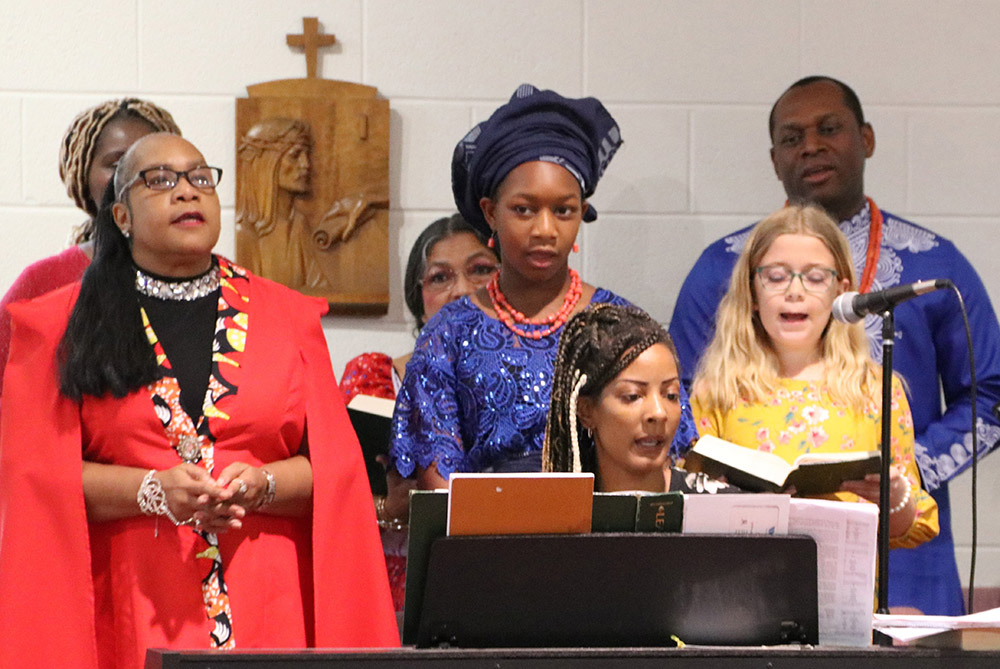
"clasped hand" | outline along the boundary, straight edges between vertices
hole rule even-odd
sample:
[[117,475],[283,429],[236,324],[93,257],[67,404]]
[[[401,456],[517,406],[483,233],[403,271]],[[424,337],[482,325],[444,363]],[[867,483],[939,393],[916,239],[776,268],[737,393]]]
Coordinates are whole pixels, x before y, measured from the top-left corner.
[[266,496],[268,482],[261,469],[241,462],[236,462],[227,466],[215,479],[203,468],[191,463],[184,463],[157,473],[165,494],[167,503],[174,516],[179,519],[189,519],[198,528],[208,532],[219,533],[242,527],[242,520],[248,512],[259,508]]

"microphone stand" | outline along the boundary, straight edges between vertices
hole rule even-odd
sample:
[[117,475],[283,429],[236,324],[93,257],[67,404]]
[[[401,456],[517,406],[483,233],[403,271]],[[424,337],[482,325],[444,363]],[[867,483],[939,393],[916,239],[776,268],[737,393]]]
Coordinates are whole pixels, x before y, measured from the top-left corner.
[[[877,551],[877,613],[888,614],[889,550],[890,491],[891,433],[891,405],[892,395],[893,349],[895,332],[893,311],[891,307],[882,313],[882,386],[880,494]],[[875,632],[875,641],[882,646],[892,646],[892,639],[881,632]]]

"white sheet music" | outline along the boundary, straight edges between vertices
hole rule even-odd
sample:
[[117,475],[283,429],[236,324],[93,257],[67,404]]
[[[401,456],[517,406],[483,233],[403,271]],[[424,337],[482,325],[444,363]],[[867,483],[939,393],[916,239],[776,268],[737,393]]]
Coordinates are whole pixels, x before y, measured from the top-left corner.
[[733,495],[686,494],[684,498],[683,521],[683,534],[750,534],[783,535],[788,534],[789,508],[790,496],[781,494]]
[[817,556],[819,639],[821,645],[868,646],[872,640],[872,614],[874,606],[878,512],[877,506],[872,504],[795,498],[791,500],[788,528],[788,533],[807,535],[813,538],[817,545]]

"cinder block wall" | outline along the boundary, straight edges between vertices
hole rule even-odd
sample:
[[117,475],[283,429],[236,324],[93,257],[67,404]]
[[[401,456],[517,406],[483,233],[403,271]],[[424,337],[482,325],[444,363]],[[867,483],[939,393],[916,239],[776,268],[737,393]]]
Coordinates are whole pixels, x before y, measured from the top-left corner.
[[[593,200],[602,218],[582,231],[579,266],[588,281],[619,291],[666,322],[681,281],[706,243],[780,206],[784,195],[769,166],[766,118],[771,103],[789,83],[806,74],[828,73],[854,85],[876,130],[877,151],[868,164],[868,192],[883,206],[952,238],[979,270],[994,300],[1000,299],[1000,276],[994,271],[1000,242],[1000,78],[995,74],[1000,55],[1000,4],[990,0],[705,0],[327,0],[239,1],[59,0],[29,3],[0,0],[0,290],[5,290],[25,264],[63,249],[70,228],[82,218],[66,197],[56,171],[59,138],[76,111],[109,97],[132,94],[148,97],[171,110],[187,136],[227,173],[220,190],[224,208],[222,254],[233,254],[234,101],[250,83],[305,75],[304,58],[285,47],[285,33],[300,33],[302,16],[315,16],[340,42],[321,56],[320,75],[378,86],[392,108],[391,158],[392,304],[384,318],[328,318],[326,327],[334,368],[339,374],[348,358],[366,349],[402,354],[413,342],[401,294],[402,268],[409,246],[425,224],[452,211],[448,167],[454,143],[524,81],[571,96],[598,95],[618,118],[626,141]],[[1000,528],[988,511],[1000,505],[1000,455],[983,462],[978,584],[1000,586]],[[968,544],[968,514],[962,512],[969,476],[952,487],[960,544]],[[959,563],[967,570],[967,547],[959,546]]]

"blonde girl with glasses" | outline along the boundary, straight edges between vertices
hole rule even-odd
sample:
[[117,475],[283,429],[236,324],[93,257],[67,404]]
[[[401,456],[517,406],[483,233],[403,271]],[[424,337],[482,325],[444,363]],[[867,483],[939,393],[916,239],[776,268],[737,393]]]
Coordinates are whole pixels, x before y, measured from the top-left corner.
[[[833,220],[818,207],[795,205],[777,211],[755,226],[738,260],[717,315],[715,334],[695,376],[691,404],[698,430],[750,448],[774,453],[790,462],[803,453],[879,450],[881,411],[881,369],[871,358],[862,324],[849,325],[832,320],[832,304],[837,295],[856,288],[856,279],[847,241]],[[890,531],[892,548],[915,547],[938,534],[937,506],[923,489],[915,462],[913,423],[902,381],[894,377],[892,392],[892,462],[890,490]],[[848,481],[830,499],[879,502],[879,476],[872,475],[861,481]]]

